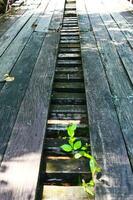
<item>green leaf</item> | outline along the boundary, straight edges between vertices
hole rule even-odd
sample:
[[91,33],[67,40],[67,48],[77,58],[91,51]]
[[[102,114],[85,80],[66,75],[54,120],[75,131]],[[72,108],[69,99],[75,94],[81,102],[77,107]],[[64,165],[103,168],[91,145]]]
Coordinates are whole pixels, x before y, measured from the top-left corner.
[[85,191],[92,196],[96,195],[95,194],[95,190],[94,185],[95,185],[93,180],[92,180],[88,183],[85,182],[85,180],[82,180],[82,185]]
[[91,181],[87,184],[90,186],[94,187],[95,185],[95,184],[94,180],[89,180]]
[[81,141],[78,141],[74,143],[74,150],[76,150],[80,149],[82,145]]
[[92,157],[88,152],[87,154],[84,150],[84,157],[89,158],[87,159],[92,159]]
[[93,188],[95,187],[89,186],[84,188],[86,192],[92,196],[96,195],[95,194],[95,189]]
[[83,150],[85,150],[83,151],[87,150],[87,147],[84,146],[80,149]]
[[72,147],[68,144],[65,144],[61,146],[61,149],[65,151],[66,152],[71,152],[72,151]]
[[83,157],[86,152],[84,151],[83,151],[79,151],[79,152]]
[[74,156],[75,159],[78,159],[82,157],[83,156],[79,153],[76,153]]
[[90,167],[92,175],[94,176],[96,173],[101,172],[101,169],[98,164],[94,157],[93,156],[90,160]]
[[76,130],[77,126],[76,124],[71,124],[73,125],[69,125],[67,128],[67,132],[70,137],[73,137],[75,133],[73,132]]
[[74,145],[74,141],[77,139],[74,137],[70,137],[69,141],[68,139],[69,144],[73,147]]

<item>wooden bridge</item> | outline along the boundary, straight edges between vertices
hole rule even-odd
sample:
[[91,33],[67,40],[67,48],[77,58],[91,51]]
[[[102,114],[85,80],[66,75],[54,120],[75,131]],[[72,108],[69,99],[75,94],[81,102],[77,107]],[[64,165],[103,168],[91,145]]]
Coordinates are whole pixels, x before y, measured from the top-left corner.
[[91,144],[91,153],[96,159],[102,169],[100,176],[96,180],[95,197],[92,199],[101,200],[133,200],[133,88],[133,7],[128,1],[120,0],[29,0],[19,9],[12,10],[0,18],[0,163],[0,200],[30,200],[34,199],[53,200],[86,200],[90,198],[78,183],[80,178],[91,179],[88,169],[88,163],[83,159],[75,160],[70,156],[61,151],[60,147],[66,140],[66,126],[71,122],[77,124],[77,133],[76,137]]

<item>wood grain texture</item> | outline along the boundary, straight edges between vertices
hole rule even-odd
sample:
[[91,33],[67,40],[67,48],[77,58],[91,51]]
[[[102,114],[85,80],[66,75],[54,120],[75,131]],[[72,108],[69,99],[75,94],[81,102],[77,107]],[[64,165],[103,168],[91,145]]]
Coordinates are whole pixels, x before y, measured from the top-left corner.
[[48,5],[44,13],[44,14],[39,17],[37,27],[36,26],[35,31],[39,32],[43,32],[47,33],[48,31],[48,30],[50,23],[52,17],[55,9],[57,0],[50,0]]
[[64,173],[68,174],[66,173],[70,173],[74,174],[73,173],[77,174],[80,173],[78,174],[86,173],[86,176],[90,174],[89,169],[89,164],[88,160],[84,158],[78,159],[71,158],[68,156],[60,156],[60,158],[57,154],[56,156],[47,156],[46,159],[46,174],[51,173],[55,173],[60,174],[60,173],[64,174]]
[[52,31],[56,30],[54,31],[59,31],[61,27],[63,18],[64,8],[65,4],[65,0],[60,0],[62,1],[58,0],[57,2],[57,6],[56,7],[50,23],[49,30],[50,31],[51,30]]
[[89,200],[93,198],[89,198],[87,193],[85,192],[81,186],[71,186],[67,187],[63,186],[51,186],[45,185],[44,188],[43,200],[66,200],[70,199],[81,200]]
[[96,39],[96,40],[102,61],[104,65],[107,77],[111,91],[115,106],[116,106],[117,111],[119,118],[120,123],[125,141],[132,164],[133,165],[133,135],[133,104],[132,97],[133,91],[131,83],[129,78],[126,73],[124,68],[114,44],[111,39],[99,15],[100,14],[90,14],[91,10],[91,9],[86,3],[91,23]]
[[0,19],[0,37],[15,23],[26,11],[27,9],[24,7],[15,11],[13,9],[11,12],[7,13],[6,14],[1,16]]
[[[96,194],[95,199],[98,200],[128,199],[133,199],[133,194],[132,190],[133,186],[133,177],[130,163],[128,157],[125,144],[117,116],[117,114],[112,100],[112,96],[110,91],[103,64],[102,64],[96,42],[92,30],[87,32],[81,32],[81,52],[83,64],[85,83],[88,112],[89,121],[90,127],[90,135],[92,152],[100,164],[103,169],[101,178],[99,179],[102,181],[97,181],[96,188]],[[84,8],[84,10],[84,16],[86,13]],[[102,39],[106,36],[98,38]],[[88,1],[86,1],[87,6]]]
[[48,111],[52,86],[53,79],[54,75],[57,53],[59,38],[59,33],[53,33],[46,36],[40,53],[36,64],[27,90],[19,111],[12,133],[3,161],[1,165],[0,179],[0,199],[5,200],[21,200],[28,199],[30,200],[35,199],[35,193],[37,184],[39,169],[44,138],[45,134]]
[[133,52],[128,43],[128,42],[124,36],[119,28],[111,17],[112,16],[105,14],[107,15],[101,15],[102,19],[104,23],[103,26],[106,25],[107,30],[110,35],[110,36],[116,47],[117,51],[124,66],[132,84],[133,84]]
[[3,54],[6,49],[16,36],[19,32],[29,19],[33,13],[33,11],[29,11],[25,12],[22,16],[22,17],[19,18],[7,31],[0,39],[0,57]]
[[31,37],[24,50],[21,56],[15,65],[13,71],[12,69],[12,74],[15,78],[14,82],[9,82],[5,84],[5,85],[1,91],[0,96],[1,96],[0,101],[0,125],[1,123],[0,130],[0,163],[1,161],[4,153],[14,124],[18,112],[23,98],[25,94],[25,92],[28,86],[32,72],[34,68],[40,49],[43,42],[44,36],[44,34],[34,33]]
[[[105,11],[106,14],[107,12],[110,13],[113,19],[117,24],[119,26],[120,30],[125,36],[127,40],[133,49],[133,39],[132,41],[133,35],[133,24],[129,23],[128,22],[121,14],[119,11],[119,9],[117,12],[113,12],[112,8],[111,10],[108,9],[108,5],[106,0],[105,2],[104,0],[102,1],[102,5],[105,7],[103,8]],[[131,14],[132,16],[132,22],[133,20],[133,13]],[[127,14],[128,13],[130,12],[126,10]]]
[[32,16],[29,20],[21,30],[19,33],[12,42],[8,49],[7,49],[1,57],[0,60],[0,81],[3,81],[4,77],[5,74],[9,74],[14,65],[19,57],[22,51],[29,39],[34,30],[33,23],[34,25],[36,21],[41,13],[45,8],[46,4],[43,8],[43,0],[42,0],[42,4],[36,9],[34,10],[34,14]]

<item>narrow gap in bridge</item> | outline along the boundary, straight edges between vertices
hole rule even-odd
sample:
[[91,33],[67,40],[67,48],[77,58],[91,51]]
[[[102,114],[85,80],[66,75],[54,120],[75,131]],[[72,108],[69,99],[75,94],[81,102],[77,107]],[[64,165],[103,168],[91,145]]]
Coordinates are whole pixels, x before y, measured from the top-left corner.
[[[69,195],[75,192],[79,195],[80,190],[73,187],[73,192],[72,191],[72,186],[77,186],[81,185],[82,178],[89,182],[91,176],[89,170],[89,162],[83,158],[76,160],[71,156],[61,151],[60,146],[64,144],[67,140],[63,138],[67,135],[66,126],[72,123],[77,124],[76,137],[80,139],[85,143],[89,143],[89,132],[86,99],[84,81],[82,65],[80,47],[80,42],[78,22],[76,11],[76,0],[66,0],[63,20],[62,27],[60,31],[60,40],[58,54],[52,93],[51,100],[49,115],[47,123],[46,135],[40,175],[40,184],[43,188],[43,196],[39,199],[56,199],[60,200],[61,198],[70,200],[70,196],[65,198],[64,194],[65,195]],[[82,193],[82,198],[79,196],[75,199],[80,199],[85,198]],[[63,191],[65,187],[66,191]],[[67,190],[69,187],[69,192]]]

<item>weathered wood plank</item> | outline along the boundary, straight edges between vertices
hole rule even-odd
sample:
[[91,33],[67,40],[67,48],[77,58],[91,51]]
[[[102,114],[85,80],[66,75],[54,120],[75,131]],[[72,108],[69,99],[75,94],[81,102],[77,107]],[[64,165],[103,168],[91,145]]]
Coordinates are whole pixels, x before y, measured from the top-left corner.
[[126,19],[122,16],[121,15],[118,10],[118,12],[113,12],[113,10],[109,11],[108,11],[108,5],[105,0],[104,2],[103,0],[104,6],[104,11],[105,9],[107,13],[107,11],[110,13],[111,13],[112,16],[120,28],[123,33],[127,39],[132,48],[133,48],[133,39],[132,41],[133,35],[133,24],[129,24]]
[[[30,18],[35,12],[37,8],[37,6],[36,4],[36,8],[31,10],[28,10],[15,22],[7,31],[0,39],[0,56],[1,56],[9,45],[14,39],[16,36],[21,30]],[[43,8],[45,8],[47,6],[48,2],[49,1],[45,0],[43,3]]]
[[49,4],[44,13],[44,14],[39,17],[37,27],[36,26],[35,31],[40,32],[46,32],[44,33],[48,32],[48,30],[50,23],[52,17],[56,6],[56,0],[50,0]]
[[49,116],[50,119],[54,119],[67,120],[72,120],[70,119],[76,120],[80,120],[81,123],[85,122],[86,124],[87,119],[87,115],[85,114],[79,113],[81,114],[69,113],[65,114],[61,113],[55,113],[51,112]]
[[132,83],[133,85],[133,52],[128,43],[126,39],[119,28],[118,27],[112,19],[111,16],[106,14],[107,15],[101,15],[103,21],[106,26],[111,38],[112,38],[113,41],[115,45],[119,55],[123,63],[128,75],[129,76]]
[[71,92],[75,91],[79,92],[77,91],[84,91],[84,83],[80,82],[75,82],[73,85],[73,82],[55,82],[53,86],[53,89],[59,91],[59,92],[64,91],[64,92],[68,90]]
[[43,0],[41,5],[36,9],[34,14],[32,16],[19,33],[12,42],[12,43],[9,47],[4,53],[1,57],[0,61],[0,81],[3,81],[4,77],[4,74],[9,74],[9,73],[13,67],[16,62],[22,51],[29,39],[31,35],[34,30],[33,25],[36,21],[41,12],[44,10],[46,5],[43,7]]
[[86,113],[86,106],[82,105],[81,107],[81,104],[79,108],[79,105],[51,105],[51,108],[52,112],[61,113]]
[[61,22],[62,24],[64,10],[65,0],[60,0],[62,1],[58,0],[57,2],[57,6],[56,7],[50,23],[49,30],[53,30],[58,31],[61,27]]
[[57,61],[58,66],[66,67],[64,66],[68,67],[77,66],[81,66],[81,61],[77,59],[76,60],[70,59],[61,59]]
[[10,83],[6,83],[2,90],[1,89],[0,97],[1,95],[0,102],[0,125],[1,123],[0,130],[0,163],[1,161],[4,153],[14,124],[16,119],[17,114],[26,90],[28,86],[33,69],[35,64],[44,38],[44,34],[34,33],[31,37],[24,50],[21,55],[21,56],[15,65],[13,71],[12,69],[12,74],[15,78],[15,80],[14,81]]
[[[88,16],[84,13],[86,13],[85,10],[84,3],[80,2],[82,1],[77,0],[76,3],[76,7],[78,20],[78,24],[80,31],[80,32],[84,32],[88,31],[90,27],[90,22],[89,24]],[[86,27],[85,25],[86,22]]]
[[1,16],[0,19],[0,38],[15,22],[26,12],[27,8],[25,7],[22,8],[17,10],[12,9],[11,12],[7,13],[6,14]]
[[[7,148],[1,165],[0,176],[0,199],[7,200],[21,200],[28,199],[32,200],[35,199],[35,194],[37,183],[42,150],[46,126],[47,117],[50,97],[54,73],[55,63],[56,65],[57,48],[59,40],[59,33],[53,33],[46,36],[40,53],[31,78],[30,83],[27,90],[19,111],[10,139],[10,141]],[[4,167],[5,171],[1,172]],[[1,184],[6,183],[8,184]]]
[[[113,18],[112,18],[108,12],[108,8],[107,10],[106,5],[104,5],[100,2],[96,0],[98,6],[100,10],[105,10],[106,14],[100,13],[100,15],[103,21],[103,28],[104,26],[105,25],[111,38],[115,45],[118,53],[123,63],[128,75],[129,75],[131,81],[133,84],[133,68],[132,70],[133,62],[133,52],[129,45],[130,41],[130,39],[128,44],[125,34],[123,34],[121,30],[117,25]],[[119,22],[119,17],[122,21],[121,20],[121,24],[126,24],[123,22],[125,22],[124,18],[118,13],[117,13],[116,17],[115,14],[111,14],[115,17],[116,22],[117,21],[117,17]],[[128,26],[127,22],[126,25],[127,26]],[[101,25],[102,27],[102,24]],[[133,32],[133,29],[132,30]],[[131,40],[131,37],[130,38]]]
[[[84,191],[83,187],[79,186],[66,186],[68,187],[62,186],[51,186],[45,185],[44,187],[43,198],[41,199],[46,200],[66,200],[70,199],[81,200],[89,200],[88,194]],[[91,197],[90,199],[92,199]]]
[[75,80],[80,81],[84,80],[83,79],[83,75],[79,72],[80,73],[76,72],[71,74],[69,72],[67,73],[56,73],[55,78],[56,81],[63,81],[64,80],[69,82],[70,79],[70,81],[72,80],[75,81],[73,80],[77,81]]
[[[133,190],[132,192],[133,184],[133,176],[130,163],[128,157],[125,144],[115,109],[109,87],[104,68],[99,55],[99,51],[92,31],[87,32],[81,32],[81,52],[83,64],[85,83],[88,112],[89,121],[90,127],[91,146],[92,152],[100,164],[103,169],[102,173],[101,182],[97,180],[96,189],[96,193],[95,200],[122,199],[133,199]],[[86,0],[86,6],[90,4]],[[84,14],[86,13],[85,6],[84,8]],[[78,1],[83,3],[83,1],[79,0]],[[100,27],[97,27],[98,32]],[[101,37],[102,40],[106,37]],[[86,26],[86,22],[84,25]]]
[[[105,27],[104,26],[102,21],[98,14],[90,14],[89,16],[91,21],[94,32],[97,42],[101,57],[105,67],[107,76],[111,90],[113,98],[114,98],[114,103],[116,104],[116,108],[118,113],[120,123],[124,137],[127,147],[129,156],[133,166],[133,163],[133,133],[133,105],[132,107],[133,102],[131,101],[133,92],[131,84],[129,79],[122,64],[118,54],[114,45],[111,40]],[[87,5],[88,9],[88,14],[90,11],[90,9]]]
[[16,36],[22,28],[27,22],[33,13],[33,11],[28,11],[26,12],[11,26],[7,31],[0,39],[0,57],[3,54],[6,49]]
[[75,159],[71,157],[67,156],[48,156],[44,159],[46,159],[46,166],[44,166],[44,167],[46,171],[46,173],[59,173],[57,174],[62,173],[62,174],[65,173],[81,173],[81,174],[83,173],[90,174],[89,167],[89,163],[87,159],[83,158],[79,159]]

